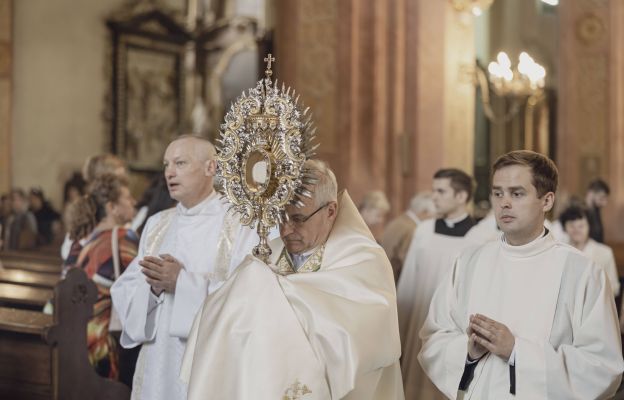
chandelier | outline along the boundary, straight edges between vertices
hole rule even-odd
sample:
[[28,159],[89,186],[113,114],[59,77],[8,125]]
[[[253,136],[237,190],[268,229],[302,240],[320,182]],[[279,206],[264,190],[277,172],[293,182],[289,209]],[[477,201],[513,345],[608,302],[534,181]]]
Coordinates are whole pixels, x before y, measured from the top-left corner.
[[491,6],[494,0],[450,0],[451,6],[458,12],[464,13],[465,12],[471,12],[474,16],[479,16],[487,9]]
[[499,52],[495,61],[490,62],[488,66],[489,80],[495,93],[501,96],[505,96],[509,95],[516,96],[529,96],[542,90],[545,83],[546,71],[544,67],[534,61],[534,60],[527,52],[522,52],[519,57],[519,61],[516,67],[512,69],[511,61],[508,55],[504,52]]
[[[545,84],[546,72],[545,68],[539,64],[526,52],[520,53],[518,65],[513,66],[509,57],[505,52],[499,52],[495,61],[490,62],[487,69],[478,63],[472,73],[475,85],[480,88],[480,97],[486,117],[496,124],[509,122],[526,107],[527,114],[537,105],[546,99],[544,88]],[[497,96],[499,104],[506,104],[503,113],[496,112],[492,106],[491,95]]]

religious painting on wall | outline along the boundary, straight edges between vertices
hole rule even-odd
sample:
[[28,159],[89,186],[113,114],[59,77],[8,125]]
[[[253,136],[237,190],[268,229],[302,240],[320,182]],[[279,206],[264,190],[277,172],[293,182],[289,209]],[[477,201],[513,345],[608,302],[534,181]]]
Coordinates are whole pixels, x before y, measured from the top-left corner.
[[119,20],[109,20],[108,25],[112,32],[113,43],[112,106],[112,151],[127,161],[131,170],[148,172],[162,170],[162,158],[167,145],[172,138],[183,133],[184,125],[184,59],[185,45],[190,38],[182,26],[178,25],[172,18],[158,10]]

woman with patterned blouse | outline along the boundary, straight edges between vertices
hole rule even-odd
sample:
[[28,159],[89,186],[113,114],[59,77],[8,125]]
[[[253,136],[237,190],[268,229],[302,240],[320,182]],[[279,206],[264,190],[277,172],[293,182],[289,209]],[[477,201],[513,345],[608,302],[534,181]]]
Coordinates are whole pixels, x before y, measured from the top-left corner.
[[[124,376],[124,365],[118,363],[119,347],[111,325],[112,305],[110,294],[110,288],[115,280],[125,269],[137,254],[138,240],[137,233],[122,227],[131,221],[135,213],[135,201],[129,191],[126,179],[112,174],[105,174],[95,179],[90,185],[85,196],[73,204],[69,211],[69,233],[73,243],[65,266],[82,268],[98,287],[98,298],[94,306],[93,316],[88,325],[87,342],[90,362],[101,376],[116,379]],[[80,238],[88,238],[83,246],[79,243]],[[117,256],[117,271],[115,266]],[[114,246],[117,250],[115,256]]]

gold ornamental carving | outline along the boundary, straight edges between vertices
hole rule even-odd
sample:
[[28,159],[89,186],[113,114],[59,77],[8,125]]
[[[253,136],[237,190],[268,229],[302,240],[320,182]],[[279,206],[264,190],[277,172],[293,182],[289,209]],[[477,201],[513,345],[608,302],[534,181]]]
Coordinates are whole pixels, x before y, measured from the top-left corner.
[[253,255],[267,262],[271,253],[267,240],[269,230],[288,217],[283,211],[288,202],[301,206],[300,196],[312,196],[304,187],[314,183],[314,179],[303,166],[305,161],[312,156],[318,145],[312,146],[315,133],[311,117],[299,102],[296,92],[282,85],[280,90],[276,81],[272,82],[272,64],[276,59],[270,54],[264,59],[267,64],[266,77],[257,82],[256,86],[243,93],[233,104],[225,116],[218,142],[217,175],[223,186],[224,195],[231,204],[230,209],[239,215],[242,224],[256,227],[261,242],[253,250]]
[[282,399],[283,400],[301,400],[305,395],[313,393],[312,392],[307,385],[303,384],[297,379],[286,391]]

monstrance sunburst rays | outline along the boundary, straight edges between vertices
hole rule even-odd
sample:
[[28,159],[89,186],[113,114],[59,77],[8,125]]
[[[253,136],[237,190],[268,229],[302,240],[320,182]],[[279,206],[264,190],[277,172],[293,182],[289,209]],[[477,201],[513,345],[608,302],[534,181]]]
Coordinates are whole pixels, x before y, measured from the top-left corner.
[[217,141],[217,175],[221,180],[225,196],[231,204],[230,210],[238,214],[242,223],[256,228],[261,242],[252,250],[255,256],[267,263],[271,252],[267,240],[269,230],[288,216],[282,211],[289,202],[302,207],[302,197],[311,197],[311,193],[305,188],[315,183],[315,179],[309,170],[304,168],[304,162],[314,156],[319,144],[312,144],[317,134],[308,108],[303,108],[295,91],[271,80],[271,63],[276,60],[270,54],[263,60],[267,62],[266,77],[257,82],[256,86],[243,93],[232,105],[225,117],[225,121],[221,126],[220,137]]

